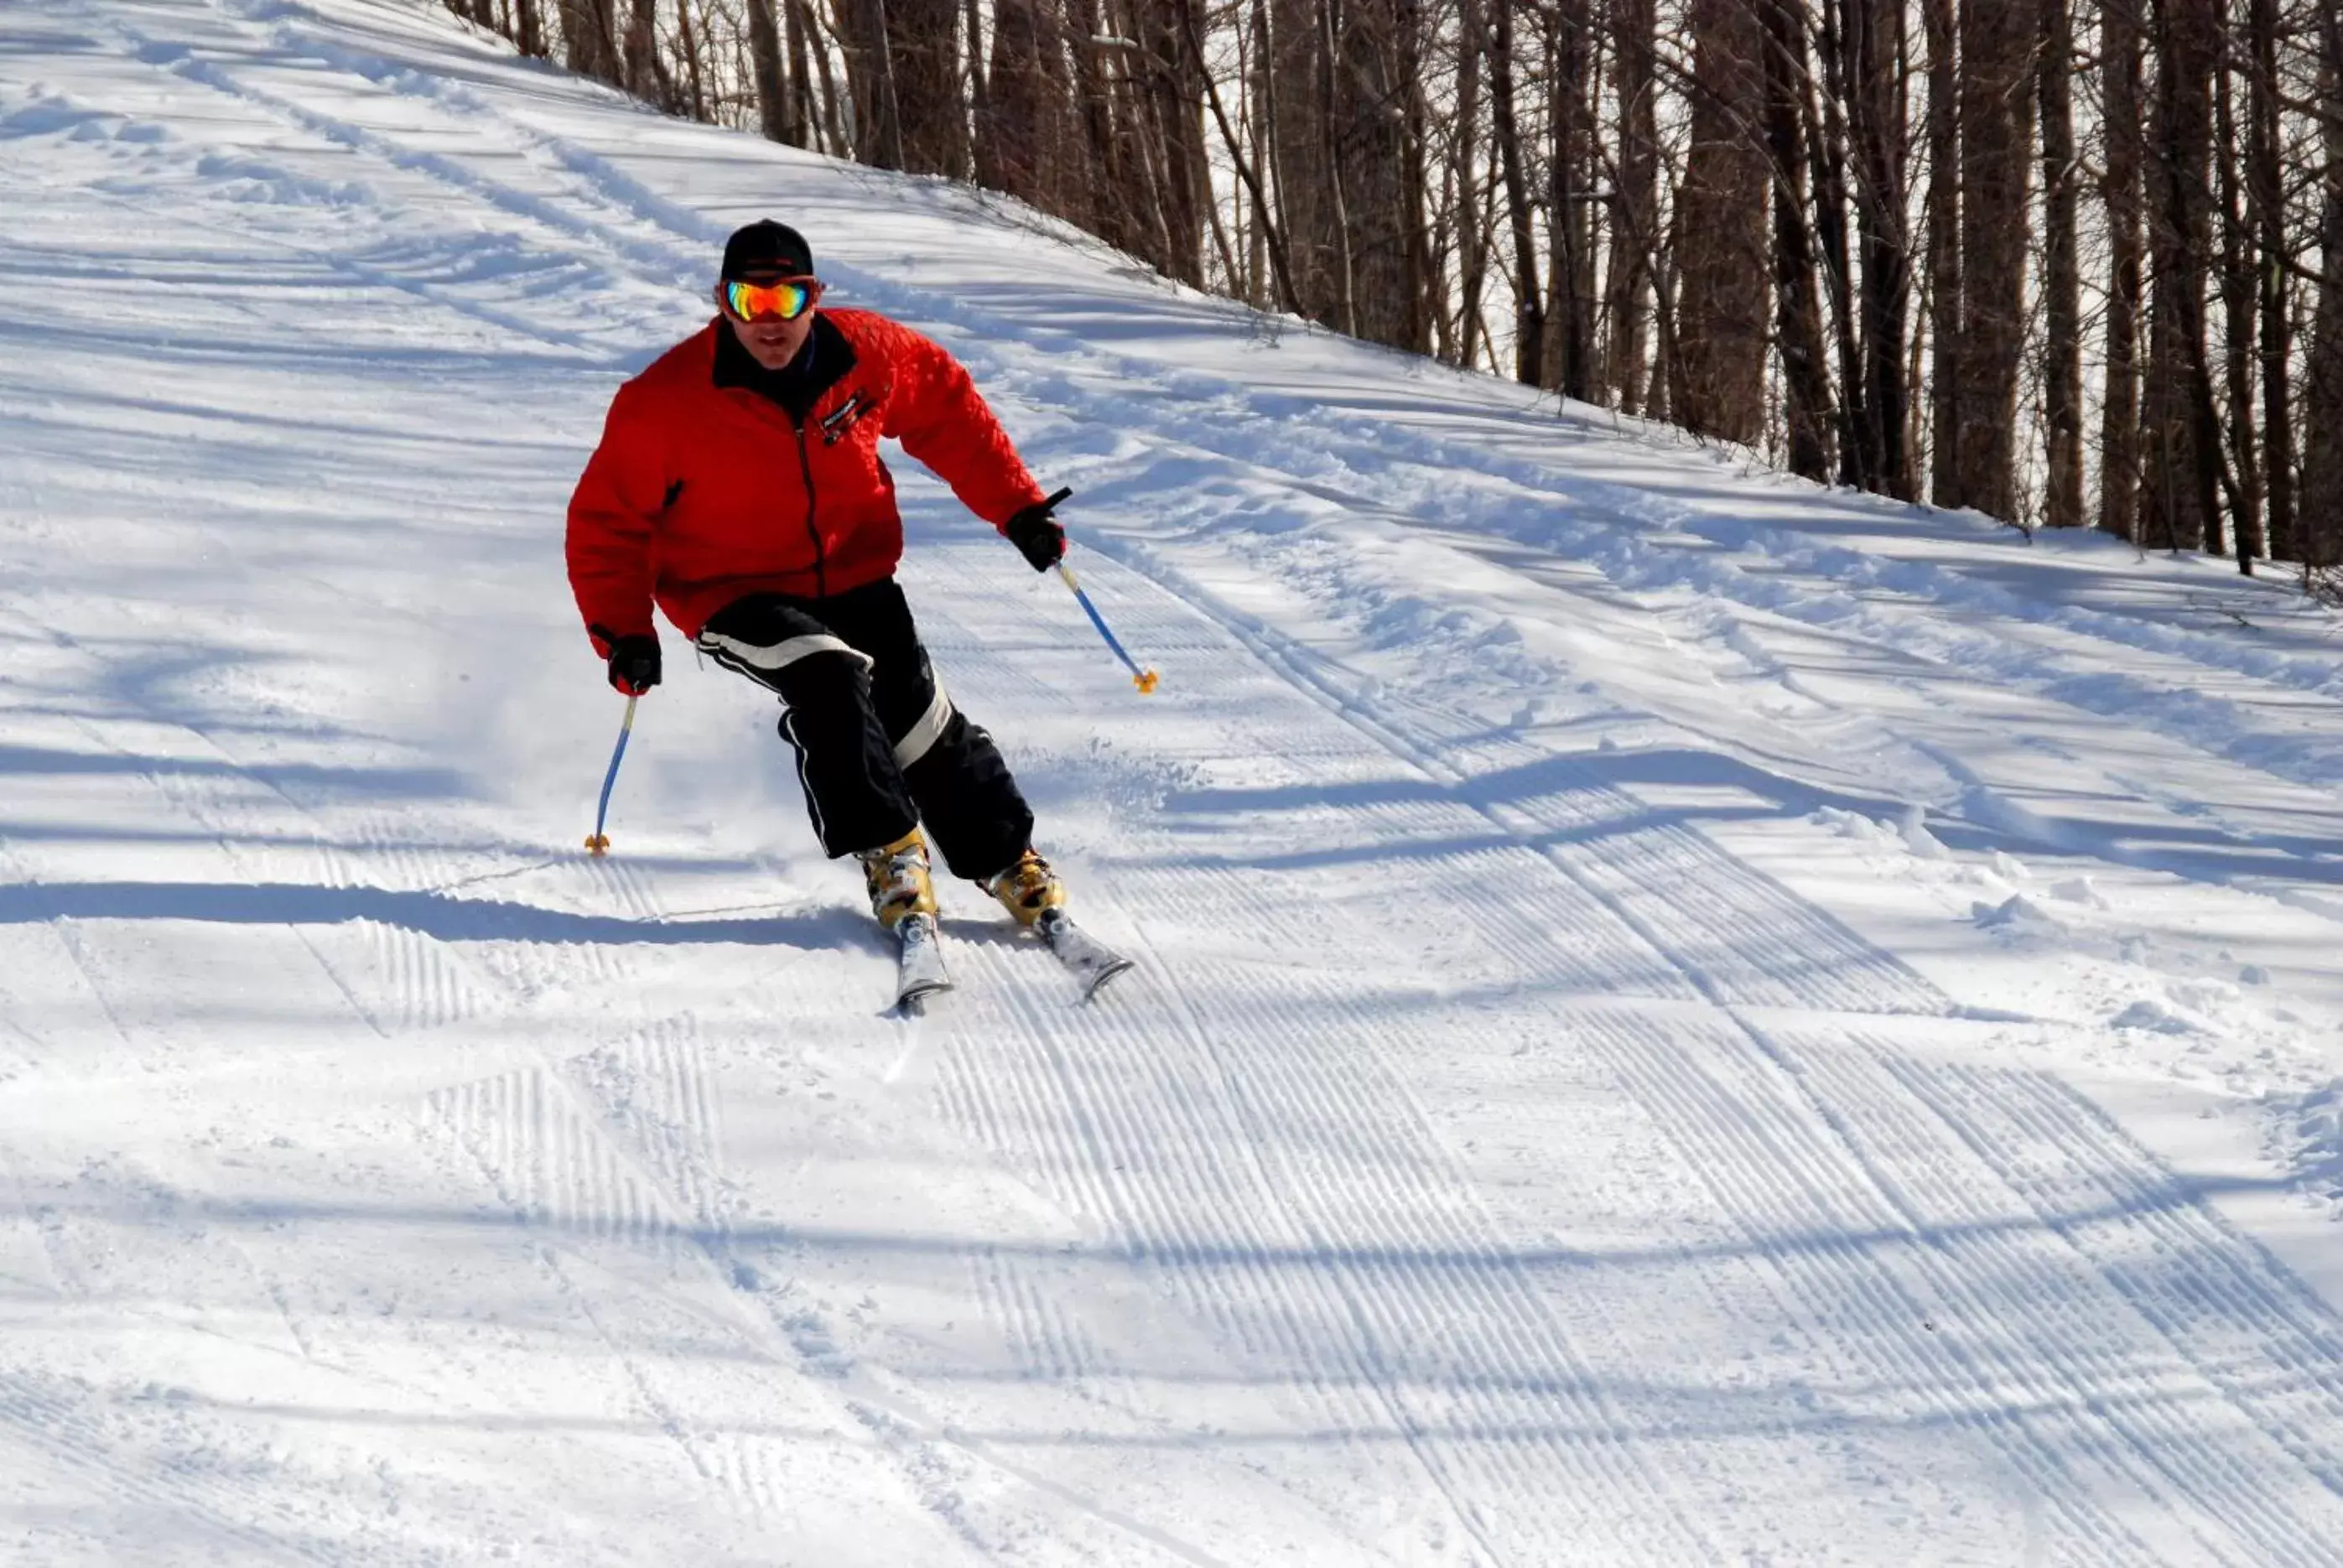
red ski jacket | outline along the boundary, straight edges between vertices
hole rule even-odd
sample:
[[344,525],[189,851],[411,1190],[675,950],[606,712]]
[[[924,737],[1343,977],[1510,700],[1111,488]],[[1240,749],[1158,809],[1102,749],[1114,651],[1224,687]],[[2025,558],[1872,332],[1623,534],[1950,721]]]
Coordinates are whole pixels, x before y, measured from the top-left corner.
[[568,509],[567,561],[574,595],[598,649],[607,657],[609,637],[651,631],[653,602],[689,638],[725,604],[753,591],[824,598],[890,576],[904,544],[891,477],[877,448],[884,435],[947,481],[965,506],[996,527],[1044,497],[960,363],[931,339],[868,310],[817,310],[809,348],[785,377],[762,376],[719,317],[621,387]]

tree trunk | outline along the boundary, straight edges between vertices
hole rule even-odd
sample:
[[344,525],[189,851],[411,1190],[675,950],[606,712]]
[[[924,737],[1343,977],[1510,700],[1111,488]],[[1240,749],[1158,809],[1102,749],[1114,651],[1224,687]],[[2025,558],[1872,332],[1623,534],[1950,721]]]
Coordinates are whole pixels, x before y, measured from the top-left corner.
[[1110,32],[1122,43],[1103,54],[1113,139],[1123,172],[1120,186],[1105,196],[1115,203],[1125,236],[1122,247],[1144,258],[1160,272],[1168,269],[1174,244],[1167,219],[1172,199],[1166,190],[1166,148],[1154,115],[1156,59],[1143,36],[1139,12],[1150,0],[1109,0]]
[[2026,278],[2030,227],[2028,196],[2033,95],[2030,70],[2036,30],[2034,7],[2026,0],[1963,0],[1960,39],[1961,299],[1958,353],[1958,489],[1962,504],[2002,519],[2016,518],[2016,391],[2026,327]]
[[2321,102],[2324,162],[2318,239],[2320,256],[2303,406],[2303,467],[2299,518],[2300,555],[2307,570],[2329,571],[2343,563],[2343,17],[2330,5],[2319,19]]
[[1673,406],[1675,420],[1695,433],[1753,445],[1763,435],[1765,358],[1767,346],[1766,163],[1765,151],[1742,111],[1763,101],[1762,36],[1748,0],[1690,0],[1694,76],[1685,171],[1677,200],[1677,283]]
[[1352,280],[1352,332],[1372,341],[1421,353],[1429,345],[1428,325],[1423,308],[1417,231],[1421,225],[1421,146],[1408,132],[1408,85],[1419,65],[1416,0],[1348,0],[1339,7],[1334,59],[1336,169]]
[[985,49],[984,11],[978,0],[960,0],[960,17],[967,39],[967,55],[961,65],[966,82],[965,106],[971,180],[978,185],[996,191],[1001,188],[1001,175],[994,155],[994,118],[990,99],[990,70]]
[[907,167],[887,0],[836,0],[834,9],[846,56],[848,88],[853,109],[852,156],[856,161],[879,168],[898,169]]
[[[1266,262],[1273,280],[1276,303],[1288,311],[1298,309],[1282,238],[1269,210],[1267,195],[1260,169],[1257,140],[1251,151],[1230,119],[1216,83],[1209,74],[1200,74],[1209,106],[1222,136],[1222,146],[1249,204],[1253,222],[1249,235],[1245,235],[1245,271],[1240,275],[1232,249],[1227,259],[1232,287],[1242,289],[1242,297],[1257,305],[1262,297],[1262,263]],[[1192,7],[1182,15],[1192,53],[1202,55],[1202,19]],[[1266,42],[1260,30],[1265,15],[1258,7],[1253,14],[1256,40]],[[1215,236],[1219,238],[1218,219],[1215,216]]]
[[1612,206],[1605,313],[1607,327],[1603,380],[1614,390],[1623,412],[1638,413],[1648,377],[1647,327],[1653,282],[1651,259],[1658,244],[1658,147],[1654,0],[1614,0],[1610,16],[1614,49],[1614,95],[1617,115],[1616,192]]
[[1921,0],[1927,61],[1926,136],[1929,166],[1926,208],[1927,315],[1930,359],[1930,498],[1937,507],[1953,508],[1966,504],[1961,487],[1960,435],[1963,427],[1960,366],[1962,282],[1960,101],[1956,0]]
[[895,116],[900,127],[901,167],[910,172],[965,180],[971,168],[959,32],[959,0],[883,0],[884,33],[890,55]]
[[2043,386],[2046,465],[2043,522],[2050,528],[2079,527],[2084,521],[2080,283],[2077,236],[2079,179],[2072,115],[2073,27],[2066,0],[2044,0],[2040,10],[2041,50],[2037,71],[2044,176],[2043,296],[2045,321]]
[[2218,44],[2218,0],[2165,0],[2159,39],[2157,109],[2149,209],[2153,286],[2142,424],[2144,447],[2142,542],[2174,549],[2198,549],[2218,518],[2210,463],[2219,460],[2202,440],[2197,374],[2207,357],[2204,308],[2206,261],[2210,246],[2210,202],[2207,179],[2211,141],[2211,76]]
[[1839,482],[1875,489],[1875,462],[1863,439],[1865,373],[1855,315],[1856,305],[1848,236],[1850,136],[1847,117],[1850,96],[1846,71],[1844,0],[1823,0],[1818,26],[1814,27],[1814,62],[1800,72],[1798,109],[1813,173],[1813,228],[1829,316],[1828,330],[1838,369],[1836,437]]
[[1846,55],[1861,266],[1863,388],[1860,433],[1873,487],[1898,499],[1910,500],[1916,495],[1905,433],[1910,407],[1904,360],[1912,276],[1906,185],[1909,138],[1901,75],[1906,13],[1901,0],[1847,0]]
[[995,187],[1047,211],[1064,215],[1068,134],[1069,88],[1059,21],[1049,0],[994,0],[992,45],[986,111],[979,125],[982,156]]
[[1144,138],[1150,149],[1161,225],[1161,254],[1149,257],[1167,275],[1196,287],[1203,285],[1202,246],[1211,196],[1203,139],[1202,65],[1191,48],[1184,10],[1202,0],[1132,0],[1142,73],[1139,79],[1142,97]]
[[658,56],[656,35],[656,0],[629,0],[627,19],[620,43],[622,85],[633,95],[671,110],[664,91],[664,72]]
[[1271,54],[1263,82],[1268,94],[1268,143],[1272,152],[1278,221],[1285,238],[1293,289],[1305,317],[1328,326],[1339,326],[1335,277],[1339,243],[1335,231],[1327,150],[1330,144],[1329,110],[1322,86],[1325,77],[1322,57],[1326,29],[1320,7],[1332,0],[1261,0],[1270,8]]
[[679,40],[683,55],[689,89],[689,109],[692,118],[702,123],[710,122],[710,116],[697,29],[693,24],[691,8],[693,0],[678,0]]
[[1805,212],[1808,170],[1800,100],[1809,65],[1802,0],[1759,0],[1764,32],[1765,123],[1771,162],[1776,348],[1783,369],[1790,467],[1795,473],[1820,482],[1831,477],[1834,411],[1827,373],[1812,236]]
[[2294,503],[2294,445],[2288,376],[2294,327],[2288,307],[2287,266],[2289,260],[2281,145],[2281,87],[2278,62],[2278,19],[2277,0],[2250,0],[2248,15],[2250,84],[2247,187],[2249,219],[2254,229],[2260,341],[2260,388],[2263,410],[2268,555],[2274,560],[2298,558]]
[[[791,146],[817,148],[845,156],[850,142],[840,116],[840,97],[831,71],[829,49],[812,45],[820,29],[811,15],[809,0],[781,0],[788,51],[789,76],[780,140]],[[820,91],[818,101],[815,94],[817,75]]]
[[1534,207],[1529,196],[1514,95],[1513,5],[1499,0],[1487,40],[1493,128],[1506,198],[1513,258],[1515,377],[1522,384],[1543,385],[1544,307],[1534,231]]
[[615,86],[622,84],[622,66],[612,11],[613,0],[557,0],[563,35],[565,65],[571,71]]
[[1457,262],[1461,286],[1453,362],[1467,369],[1476,367],[1476,333],[1486,272],[1481,199],[1480,149],[1477,139],[1480,118],[1482,0],[1459,0],[1459,40],[1454,121],[1449,168],[1455,189]]
[[789,89],[782,67],[779,35],[773,9],[773,0],[748,0],[746,5],[752,80],[757,96],[762,134],[769,140],[787,143]]
[[[1258,286],[1266,267],[1274,273],[1274,297],[1271,307],[1300,315],[1300,305],[1293,290],[1283,234],[1276,219],[1273,202],[1272,90],[1268,77],[1272,61],[1268,0],[1239,0],[1245,7],[1248,54],[1237,113],[1254,170],[1250,194],[1256,206],[1255,221],[1248,236],[1248,265],[1257,283],[1252,303],[1263,305],[1268,291]],[[1273,258],[1268,253],[1273,241],[1277,252]]]
[[[2257,347],[2256,283],[2251,236],[2243,206],[2244,148],[2236,114],[2235,73],[2223,65],[2216,70],[2216,111],[2220,244],[2219,293],[2222,300],[2225,384],[2227,431],[2226,491],[2231,508],[2236,556],[2242,574],[2251,576],[2253,558],[2266,551],[2254,395],[2254,357]],[[2217,431],[2220,416],[2207,406],[2199,420]],[[2218,527],[2208,531],[2207,548],[2220,553]]]
[[1065,0],[1073,50],[1072,62],[1075,98],[1082,130],[1078,147],[1083,166],[1083,201],[1091,216],[1087,226],[1111,246],[1131,250],[1133,226],[1125,212],[1129,197],[1128,160],[1121,132],[1121,116],[1113,100],[1107,47],[1100,42],[1101,24],[1096,0]]
[[1592,129],[1587,113],[1584,83],[1592,64],[1586,0],[1556,0],[1546,11],[1552,29],[1548,39],[1548,196],[1547,343],[1542,358],[1549,386],[1584,402],[1592,398],[1592,249],[1590,242]]
[[2144,146],[2141,109],[2141,0],[2101,0],[2100,41],[2104,156],[2103,193],[2107,213],[2109,270],[2106,319],[2098,528],[2127,540],[2139,538],[2139,327],[2144,293],[2143,183]]

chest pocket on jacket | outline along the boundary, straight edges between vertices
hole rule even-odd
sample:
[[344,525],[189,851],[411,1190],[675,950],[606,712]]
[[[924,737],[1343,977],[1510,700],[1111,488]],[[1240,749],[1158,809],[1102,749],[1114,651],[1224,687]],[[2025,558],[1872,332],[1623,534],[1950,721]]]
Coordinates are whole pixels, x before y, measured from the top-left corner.
[[821,417],[818,422],[824,446],[835,446],[875,405],[876,399],[867,391],[857,390],[834,410]]

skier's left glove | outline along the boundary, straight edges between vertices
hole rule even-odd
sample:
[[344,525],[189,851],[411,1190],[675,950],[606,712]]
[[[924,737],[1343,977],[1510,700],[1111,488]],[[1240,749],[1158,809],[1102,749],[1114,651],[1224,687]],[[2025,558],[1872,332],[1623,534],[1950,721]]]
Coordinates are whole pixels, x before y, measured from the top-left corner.
[[1042,501],[1021,509],[1008,520],[1003,531],[1037,571],[1045,571],[1063,558],[1066,548],[1066,533],[1052,515],[1055,506],[1071,496],[1071,488],[1062,488]]

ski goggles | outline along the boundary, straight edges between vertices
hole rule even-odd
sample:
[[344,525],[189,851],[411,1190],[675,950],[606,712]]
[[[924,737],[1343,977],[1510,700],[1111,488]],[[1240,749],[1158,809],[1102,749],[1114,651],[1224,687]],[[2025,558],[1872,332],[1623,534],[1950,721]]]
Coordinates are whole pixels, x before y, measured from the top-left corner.
[[744,323],[769,316],[790,321],[803,315],[818,298],[822,285],[810,276],[784,279],[768,285],[729,280],[722,285],[721,298],[727,313]]

